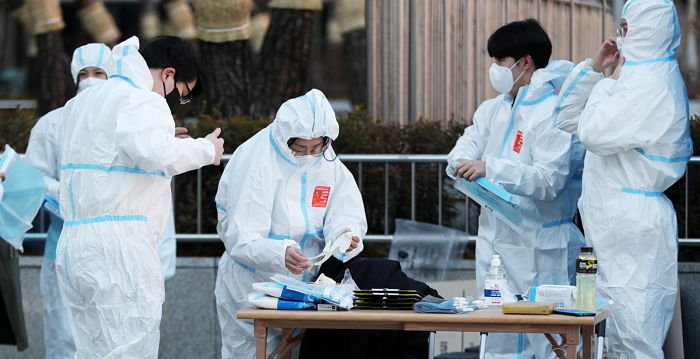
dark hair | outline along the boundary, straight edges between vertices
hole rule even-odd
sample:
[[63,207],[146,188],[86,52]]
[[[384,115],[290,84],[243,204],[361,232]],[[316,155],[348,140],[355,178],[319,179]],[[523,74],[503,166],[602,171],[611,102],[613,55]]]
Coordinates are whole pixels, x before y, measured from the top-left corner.
[[[334,158],[330,159],[326,157],[327,150],[330,145],[331,145],[333,141],[330,137],[324,136],[322,136],[323,146],[324,147],[323,152],[323,156],[325,160],[330,162],[334,161],[337,157],[337,153]],[[298,138],[299,137],[293,137],[289,139],[288,138],[287,145],[291,147],[294,143]]]
[[506,57],[512,57],[517,60],[527,55],[531,56],[537,69],[546,67],[549,61],[552,51],[552,45],[547,33],[538,21],[531,19],[512,22],[499,28],[489,37],[487,45],[488,53],[491,58],[502,59]]
[[[321,136],[323,145],[327,145],[329,143],[330,139],[329,137],[325,136]],[[300,137],[292,137],[288,139],[287,144],[289,146],[290,146]]]
[[191,43],[181,38],[170,36],[159,36],[154,38],[139,51],[150,69],[162,68],[160,69],[171,67],[176,69],[175,78],[175,82],[188,82],[197,80],[195,87],[191,89],[191,95],[195,97],[201,94],[203,90],[202,76],[202,68],[195,52],[195,50]]

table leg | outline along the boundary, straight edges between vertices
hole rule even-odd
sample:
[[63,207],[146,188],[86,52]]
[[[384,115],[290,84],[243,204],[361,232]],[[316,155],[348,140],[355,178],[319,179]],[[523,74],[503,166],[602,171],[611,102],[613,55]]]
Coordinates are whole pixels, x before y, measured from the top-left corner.
[[256,359],[266,359],[267,330],[264,322],[260,320],[254,320],[254,334],[256,341]]
[[[290,329],[286,328],[284,329],[283,330],[283,341],[288,343],[291,339],[293,334],[294,329]],[[281,359],[291,359],[291,349],[289,350],[284,351],[286,352],[281,353]]]
[[430,332],[429,335],[429,348],[428,359],[434,359],[434,353],[435,337],[436,333],[434,332]]
[[600,323],[596,324],[595,328],[596,336],[596,359],[603,359],[604,355],[604,343],[606,327],[606,321],[604,318]]
[[582,328],[583,338],[583,359],[592,359],[592,342],[594,327],[590,326],[585,326]]
[[485,359],[486,357],[486,344],[488,333],[489,332],[481,332],[480,335],[480,346],[479,359]]
[[566,359],[565,351],[566,345],[566,335],[564,334],[560,334],[560,335],[563,339],[563,340],[562,344],[560,344],[556,341],[552,335],[554,334],[552,333],[544,333],[544,335],[548,340],[552,346],[552,350],[555,354],[558,359]]
[[580,341],[581,329],[580,327],[573,327],[575,328],[568,329],[564,335],[565,337],[565,342],[567,351],[566,356],[567,359],[578,359],[578,345]]

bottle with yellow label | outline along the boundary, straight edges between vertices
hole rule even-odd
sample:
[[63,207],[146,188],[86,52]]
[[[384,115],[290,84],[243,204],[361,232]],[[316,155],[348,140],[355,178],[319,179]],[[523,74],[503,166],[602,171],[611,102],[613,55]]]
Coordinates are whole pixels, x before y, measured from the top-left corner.
[[596,312],[596,302],[595,283],[597,271],[597,259],[593,254],[593,247],[582,247],[581,252],[576,261],[576,269],[577,273],[576,278],[576,300],[575,309],[592,312]]

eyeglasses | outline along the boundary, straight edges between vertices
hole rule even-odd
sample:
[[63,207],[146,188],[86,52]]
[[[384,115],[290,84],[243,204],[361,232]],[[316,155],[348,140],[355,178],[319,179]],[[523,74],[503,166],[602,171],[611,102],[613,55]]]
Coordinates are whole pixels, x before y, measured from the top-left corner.
[[627,23],[622,23],[617,26],[616,35],[618,37],[625,37],[628,29],[627,27]]
[[187,82],[184,83],[187,91],[187,94],[183,96],[180,97],[179,101],[181,105],[184,105],[190,102],[191,100],[191,91],[188,85],[187,86]]
[[289,146],[292,152],[295,157],[302,157],[308,155],[315,157],[321,157],[325,151],[328,146],[330,142],[328,139],[325,139],[323,143],[320,144],[309,149],[293,144]]

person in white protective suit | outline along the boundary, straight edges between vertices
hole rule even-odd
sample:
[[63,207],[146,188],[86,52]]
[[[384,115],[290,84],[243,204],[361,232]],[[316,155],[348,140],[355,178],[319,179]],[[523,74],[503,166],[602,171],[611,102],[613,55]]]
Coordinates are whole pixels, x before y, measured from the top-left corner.
[[211,164],[218,164],[223,151],[223,140],[218,138],[219,128],[205,138],[176,138],[175,125],[171,113],[177,104],[186,102],[202,90],[201,71],[191,44],[176,37],[157,37],[139,52],[139,42],[135,36],[113,48],[109,80],[105,83],[85,90],[66,104],[64,112],[64,137],[61,147],[59,202],[61,214],[65,222],[57,247],[56,268],[59,283],[69,309],[71,326],[76,347],[76,358],[157,358],[160,335],[159,329],[164,293],[163,269],[158,259],[157,244],[171,212],[171,176]]
[[[49,213],[50,223],[45,244],[44,256],[40,276],[40,289],[42,297],[44,338],[46,358],[73,358],[75,354],[75,347],[71,333],[68,318],[68,309],[60,293],[55,269],[56,247],[64,221],[54,213]],[[60,146],[62,142],[64,109],[62,107],[52,111],[41,117],[32,129],[25,157],[27,161],[43,173],[46,181],[48,201],[58,202]],[[71,63],[71,73],[79,93],[92,86],[104,83],[107,79],[107,69],[110,68],[111,51],[105,44],[92,43],[79,47],[74,51]],[[163,264],[166,280],[174,274],[175,254],[174,226],[169,221],[158,245],[160,259]]]
[[[49,212],[50,223],[45,244],[44,255],[40,275],[40,289],[42,297],[45,352],[46,358],[73,358],[75,354],[75,347],[71,333],[68,316],[68,310],[60,292],[55,269],[56,247],[63,225],[62,219],[54,214]],[[60,107],[41,117],[32,129],[25,156],[26,160],[43,173],[47,187],[47,197],[49,201],[58,201],[60,148],[62,139],[64,107]],[[79,93],[92,86],[106,82],[107,78],[106,70],[111,60],[111,51],[105,44],[92,43],[79,47],[74,51],[71,64],[71,73]]]
[[[574,275],[570,262],[584,242],[582,234],[572,222],[580,189],[580,167],[584,153],[574,136],[556,128],[552,122],[557,98],[556,94],[574,64],[566,61],[550,61],[551,43],[546,32],[537,21],[529,20],[512,22],[500,28],[488,39],[488,51],[494,62],[489,73],[492,84],[502,94],[481,104],[475,112],[472,125],[467,127],[448,156],[447,174],[453,178],[460,177],[470,181],[482,176],[513,194],[521,212],[522,220],[519,233],[500,220],[489,210],[481,210],[476,248],[476,280],[478,293],[483,293],[485,277],[493,254],[501,256],[507,275],[508,284],[513,294],[525,294],[530,286],[548,284],[568,286]],[[553,356],[551,347],[542,334],[490,334],[486,344],[487,358],[548,358]]]
[[[216,230],[227,248],[220,261],[215,291],[219,321],[222,337],[222,358],[255,358],[255,344],[252,321],[235,319],[237,310],[248,307],[247,295],[253,291],[252,283],[268,281],[273,274],[289,275],[307,282],[316,278],[319,266],[312,267],[305,261],[321,252],[326,242],[335,240],[343,233],[349,231],[355,235],[347,252],[336,257],[344,262],[358,255],[363,249],[361,238],[366,234],[367,226],[362,198],[352,174],[336,157],[330,143],[338,137],[339,126],[329,102],[320,90],[312,90],[302,96],[285,102],[278,111],[274,122],[238,147],[223,172],[216,197],[219,222]],[[270,330],[268,350],[273,350],[281,335],[280,331]]]
[[[598,259],[597,295],[613,300],[612,315],[607,321],[607,356],[615,358],[663,358],[662,346],[674,313],[677,290],[677,227],[675,210],[664,192],[684,174],[687,162],[693,153],[689,131],[689,113],[686,89],[675,57],[680,41],[680,28],[673,2],[665,0],[632,0],[624,4],[618,40],[607,40],[594,57],[579,64],[568,77],[563,87],[556,121],[560,128],[578,135],[587,150],[583,180],[583,192],[579,205],[587,240],[593,246]],[[619,65],[611,76],[606,79],[602,72],[615,63]]]

